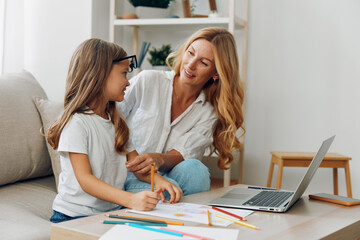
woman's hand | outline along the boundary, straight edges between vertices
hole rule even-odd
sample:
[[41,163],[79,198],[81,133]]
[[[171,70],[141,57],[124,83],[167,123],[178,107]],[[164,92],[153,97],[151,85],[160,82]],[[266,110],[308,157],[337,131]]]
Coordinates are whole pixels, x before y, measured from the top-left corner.
[[154,183],[156,191],[157,193],[159,190],[160,196],[162,201],[165,201],[165,197],[164,197],[163,193],[165,190],[169,192],[170,196],[169,204],[170,203],[177,203],[181,198],[183,193],[182,190],[175,185],[168,181],[162,176],[159,174],[155,174],[154,177]]
[[130,159],[129,160],[126,164],[128,171],[136,173],[145,175],[150,174],[151,168],[151,166],[153,163],[155,172],[157,172],[164,163],[164,160],[161,153],[145,153],[140,155],[139,155],[134,158]]
[[129,203],[129,207],[135,210],[145,211],[149,211],[153,210],[156,206],[158,202],[158,200],[163,198],[163,195],[160,189],[154,192],[148,191],[144,191],[133,194]]

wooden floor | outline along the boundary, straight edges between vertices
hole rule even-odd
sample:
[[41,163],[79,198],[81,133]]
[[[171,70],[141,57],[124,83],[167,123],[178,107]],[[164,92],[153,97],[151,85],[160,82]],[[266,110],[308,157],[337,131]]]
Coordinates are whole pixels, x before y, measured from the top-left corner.
[[[221,178],[211,178],[211,190],[212,190],[223,187],[223,179]],[[237,180],[231,180],[230,185],[234,185],[237,184]]]

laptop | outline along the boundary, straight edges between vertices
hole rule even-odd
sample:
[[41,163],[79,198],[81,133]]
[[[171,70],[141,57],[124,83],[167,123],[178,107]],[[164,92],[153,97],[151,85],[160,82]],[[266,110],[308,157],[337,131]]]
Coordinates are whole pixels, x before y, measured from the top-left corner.
[[295,191],[291,191],[276,189],[249,186],[248,188],[234,188],[222,196],[211,201],[208,205],[235,208],[239,208],[275,212],[286,212],[302,195],[308,186],[316,171],[320,165],[335,137],[334,135],[323,142],[320,148],[312,160],[304,176]]

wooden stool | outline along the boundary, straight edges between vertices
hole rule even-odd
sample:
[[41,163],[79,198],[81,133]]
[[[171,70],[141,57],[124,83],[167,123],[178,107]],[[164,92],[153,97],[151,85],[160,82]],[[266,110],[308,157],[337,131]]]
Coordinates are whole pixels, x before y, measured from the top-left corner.
[[[281,188],[282,179],[283,167],[308,167],[315,154],[316,153],[304,152],[271,152],[272,155],[267,183],[267,187],[271,187],[272,177],[275,163],[278,167],[278,171],[276,187],[277,189]],[[335,153],[327,153],[319,167],[333,168],[334,195],[338,195],[338,168],[344,168],[345,172],[346,183],[347,189],[347,197],[352,198],[351,182],[350,177],[349,161],[353,158],[342,155]]]

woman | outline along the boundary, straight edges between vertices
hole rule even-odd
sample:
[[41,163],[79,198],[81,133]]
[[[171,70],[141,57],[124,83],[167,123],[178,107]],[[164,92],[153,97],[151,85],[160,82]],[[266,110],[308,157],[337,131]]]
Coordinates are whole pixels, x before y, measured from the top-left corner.
[[[242,105],[244,98],[244,90],[240,83],[239,66],[235,41],[231,33],[221,28],[206,28],[198,31],[191,36],[187,42],[182,45],[180,49],[167,58],[167,64],[173,71],[166,72],[156,71],[143,71],[131,80],[123,101],[118,103],[118,107],[129,125],[133,147],[137,151],[132,152],[127,165],[128,171],[140,174],[148,174],[152,164],[169,181],[182,189],[184,195],[210,190],[210,175],[208,170],[201,162],[205,149],[210,146],[218,155],[218,167],[224,170],[233,160],[232,151],[240,148],[240,143],[236,136],[236,131],[243,126],[244,117],[242,111]],[[128,191],[136,192],[150,188],[148,184],[138,180],[130,173],[124,188]]]

